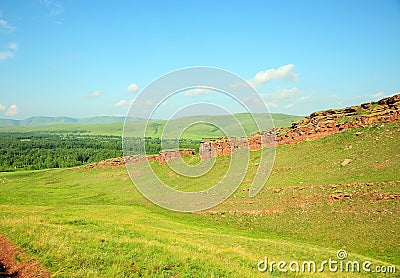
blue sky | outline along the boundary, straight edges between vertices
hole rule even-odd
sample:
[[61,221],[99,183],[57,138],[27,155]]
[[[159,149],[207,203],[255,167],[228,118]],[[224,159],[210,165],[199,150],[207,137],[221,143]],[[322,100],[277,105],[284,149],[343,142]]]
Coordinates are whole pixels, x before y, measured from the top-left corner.
[[[0,0],[0,117],[21,119],[32,116],[62,116],[83,117],[101,115],[125,115],[129,108],[129,104],[144,87],[158,77],[176,69],[194,66],[210,66],[225,69],[239,75],[252,83],[262,95],[271,112],[305,115],[317,110],[347,106],[374,100],[400,92],[400,1],[343,1],[339,0],[325,1],[89,1],[67,0]],[[175,106],[187,102],[187,98],[197,101],[213,101],[212,95],[182,94],[181,99],[176,99]]]

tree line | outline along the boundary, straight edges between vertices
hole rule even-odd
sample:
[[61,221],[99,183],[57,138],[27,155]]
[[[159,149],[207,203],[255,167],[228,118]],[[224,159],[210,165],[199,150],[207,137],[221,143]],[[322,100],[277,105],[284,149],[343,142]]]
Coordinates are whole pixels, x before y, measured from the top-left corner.
[[[32,170],[36,170],[50,168],[64,168],[78,166],[111,158],[123,156],[122,143],[122,139],[120,136],[86,135],[72,134],[64,135],[34,132],[18,133],[9,133],[0,133],[0,171],[14,171],[19,169]],[[145,138],[133,138],[125,139],[125,143],[129,143],[129,154],[143,153],[142,150],[143,140],[145,140],[144,144],[147,154],[157,154],[161,149],[161,139],[147,137]],[[171,139],[163,142],[164,149],[167,145],[175,146],[177,141],[180,148],[192,148],[197,149],[200,142],[186,139],[176,140]]]

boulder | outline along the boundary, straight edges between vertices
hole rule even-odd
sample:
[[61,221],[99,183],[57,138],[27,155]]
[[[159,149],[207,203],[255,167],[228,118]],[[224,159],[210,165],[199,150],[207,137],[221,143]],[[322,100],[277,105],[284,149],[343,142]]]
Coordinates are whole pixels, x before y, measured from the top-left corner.
[[341,162],[341,166],[345,166],[352,162],[352,159],[345,159]]

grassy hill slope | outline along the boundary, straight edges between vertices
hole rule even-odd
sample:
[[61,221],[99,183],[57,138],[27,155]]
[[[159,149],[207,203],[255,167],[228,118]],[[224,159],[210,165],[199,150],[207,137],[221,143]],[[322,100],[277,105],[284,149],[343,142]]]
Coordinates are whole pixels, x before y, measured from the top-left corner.
[[[317,140],[278,147],[272,174],[264,189],[254,198],[250,199],[247,192],[257,167],[251,166],[241,186],[230,198],[216,208],[197,214],[171,212],[155,206],[136,191],[123,167],[88,170],[84,167],[68,169],[0,173],[0,230],[33,258],[38,259],[56,277],[91,277],[95,276],[116,277],[166,276],[193,277],[265,277],[257,269],[257,263],[266,256],[271,260],[299,261],[336,259],[336,251],[343,248],[348,252],[350,260],[371,261],[374,265],[395,265],[400,269],[398,232],[400,228],[399,214],[400,122],[378,128],[372,127],[347,131]],[[182,190],[194,190],[209,186],[224,174],[229,157],[219,157],[212,174],[201,179],[190,179],[173,174],[166,165],[153,164],[154,170],[169,184]],[[331,273],[326,270],[319,276],[328,277],[359,276],[359,273]],[[252,152],[250,165],[254,165],[262,152]],[[345,158],[352,159],[350,164],[340,166]]]
[[[108,135],[121,136],[123,131],[123,122],[98,124],[91,124],[84,122],[84,124],[75,124],[69,123],[34,126],[0,126],[0,132],[28,132],[33,131],[38,132],[64,134],[75,133],[82,133],[90,135]],[[179,128],[186,127],[188,123],[196,122],[214,122],[220,125],[224,129],[232,129],[233,123],[229,116],[195,116],[176,119],[170,121],[174,128]],[[187,130],[183,137],[190,139],[215,138],[223,136],[221,130],[212,125],[205,123],[200,123]],[[246,133],[249,135],[258,131],[257,127],[249,114],[235,114],[236,117],[245,128]],[[272,114],[275,126],[279,127],[288,126],[293,122],[304,117],[281,114]],[[161,137],[162,130],[167,121],[163,120],[152,120],[147,127],[147,136],[154,137]],[[144,136],[141,132],[147,122],[140,120],[130,121],[129,127],[131,131],[130,136]],[[268,119],[264,114],[255,114],[256,118],[261,120],[265,123]]]

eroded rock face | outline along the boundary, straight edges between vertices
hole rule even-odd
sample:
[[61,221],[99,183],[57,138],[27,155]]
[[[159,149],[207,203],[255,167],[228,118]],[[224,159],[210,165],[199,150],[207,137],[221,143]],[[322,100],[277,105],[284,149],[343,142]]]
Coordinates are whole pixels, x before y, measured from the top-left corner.
[[178,150],[172,149],[174,150],[167,150],[161,151],[159,155],[156,156],[156,159],[159,163],[163,164],[170,160],[175,160],[185,155],[193,155],[196,153],[194,149],[182,149]]
[[266,131],[244,138],[220,138],[216,140],[208,140],[200,143],[199,153],[203,160],[218,156],[228,154],[239,148],[246,148],[252,150],[258,150],[270,146],[274,144],[274,139],[276,139],[276,145],[293,144],[303,141],[320,138],[325,136],[343,131],[350,128],[364,127],[372,124],[389,123],[400,120],[400,94],[382,99],[377,102],[365,103],[358,106],[353,106],[342,109],[321,111],[315,112],[297,122],[293,123],[291,127],[281,128],[276,128],[270,131]]
[[133,164],[148,161],[157,161],[162,164],[166,163],[167,161],[177,159],[185,155],[193,155],[196,153],[194,149],[181,149],[179,150],[168,150],[162,151],[156,155],[151,155],[147,156],[143,155],[134,155],[116,158],[101,161],[91,164],[86,167],[90,169],[96,167],[102,168],[109,167],[113,168],[121,166],[125,166],[127,164]]

